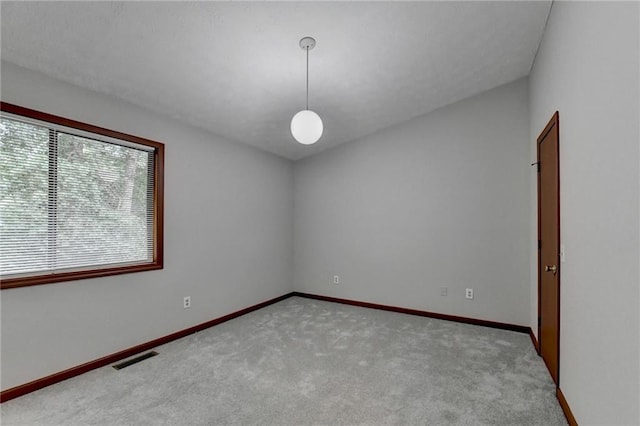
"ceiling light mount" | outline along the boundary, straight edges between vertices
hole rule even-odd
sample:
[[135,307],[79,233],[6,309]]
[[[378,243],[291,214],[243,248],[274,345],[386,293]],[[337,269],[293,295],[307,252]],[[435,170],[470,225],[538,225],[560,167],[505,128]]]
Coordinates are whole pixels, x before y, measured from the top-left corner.
[[302,110],[295,114],[291,121],[291,132],[296,141],[305,145],[311,145],[318,141],[322,135],[323,131],[323,124],[321,119],[318,114],[313,111],[309,110],[308,102],[309,94],[309,51],[315,47],[316,43],[315,39],[311,37],[305,37],[300,40],[299,44],[301,48],[306,51],[306,109]]
[[299,43],[300,47],[304,50],[311,50],[315,47],[316,43],[315,39],[311,37],[305,37],[301,39]]

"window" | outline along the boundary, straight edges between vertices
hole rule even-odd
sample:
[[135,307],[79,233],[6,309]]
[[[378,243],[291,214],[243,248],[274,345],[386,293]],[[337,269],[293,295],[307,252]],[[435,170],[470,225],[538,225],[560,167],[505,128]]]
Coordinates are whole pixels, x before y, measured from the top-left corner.
[[164,145],[159,143],[5,103],[0,103],[0,275],[0,285],[3,289],[163,268],[163,179]]

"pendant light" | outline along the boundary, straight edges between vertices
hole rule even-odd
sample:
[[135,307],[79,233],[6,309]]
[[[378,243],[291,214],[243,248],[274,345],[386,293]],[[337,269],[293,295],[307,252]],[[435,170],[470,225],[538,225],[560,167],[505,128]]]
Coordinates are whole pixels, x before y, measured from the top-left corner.
[[291,132],[294,138],[300,143],[306,145],[311,145],[318,141],[322,135],[323,131],[323,124],[321,119],[318,114],[313,111],[309,110],[308,103],[309,81],[309,51],[315,47],[316,41],[311,37],[305,37],[300,40],[299,44],[302,49],[306,51],[307,59],[306,90],[306,109],[300,111],[293,116],[291,123]]

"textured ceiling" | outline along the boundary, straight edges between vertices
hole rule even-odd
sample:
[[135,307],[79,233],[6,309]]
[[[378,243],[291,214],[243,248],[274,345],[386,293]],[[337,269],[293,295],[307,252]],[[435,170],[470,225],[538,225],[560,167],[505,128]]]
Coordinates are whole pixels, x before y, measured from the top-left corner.
[[[294,160],[372,133],[528,74],[541,37],[551,2],[155,2],[1,2],[1,59],[169,115],[237,142],[243,142]],[[289,130],[291,117],[305,105],[305,53],[298,47],[299,38],[309,35],[317,39],[317,46],[310,53],[310,108],[319,113],[325,124],[325,135],[313,147],[296,144]]]

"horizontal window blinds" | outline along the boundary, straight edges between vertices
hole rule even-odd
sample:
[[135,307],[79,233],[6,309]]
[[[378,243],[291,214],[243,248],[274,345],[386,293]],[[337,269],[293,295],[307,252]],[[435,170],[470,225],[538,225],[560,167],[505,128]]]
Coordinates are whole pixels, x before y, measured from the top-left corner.
[[116,265],[153,262],[154,193],[154,152],[145,147],[138,148],[129,143],[123,145],[91,137],[85,133],[79,134],[59,128],[3,116],[0,120],[0,275],[4,278],[15,276],[53,273],[57,271],[92,269]]

